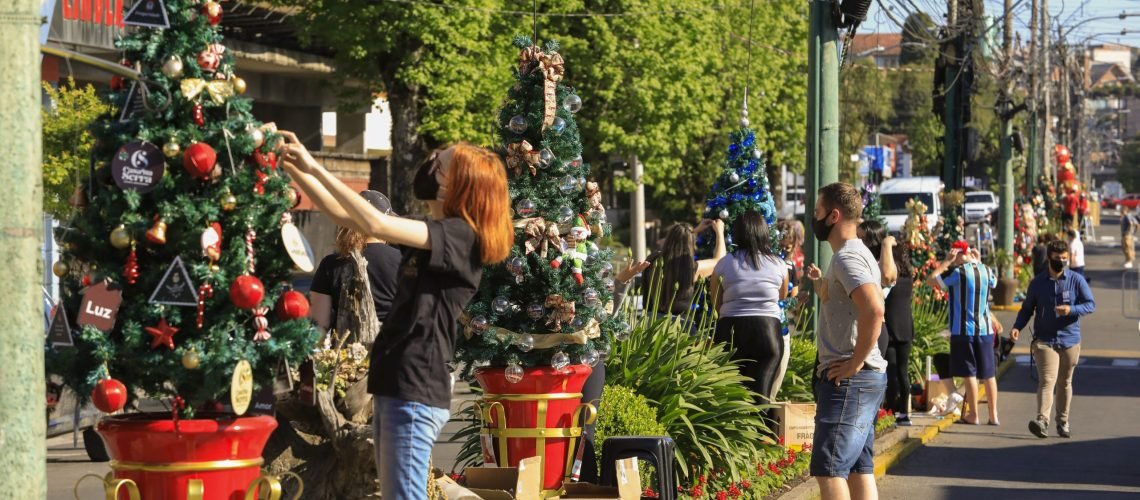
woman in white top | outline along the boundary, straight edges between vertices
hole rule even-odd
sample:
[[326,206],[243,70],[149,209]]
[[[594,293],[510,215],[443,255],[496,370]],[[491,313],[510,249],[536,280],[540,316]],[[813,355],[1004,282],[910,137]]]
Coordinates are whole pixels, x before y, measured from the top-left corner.
[[719,261],[714,269],[710,287],[719,316],[714,337],[717,342],[729,343],[735,349],[733,359],[741,360],[741,373],[754,380],[747,385],[764,400],[768,400],[774,391],[772,386],[777,375],[784,348],[781,332],[781,312],[779,301],[787,296],[788,275],[785,263],[776,254],[772,246],[767,223],[761,213],[750,211],[738,216],[732,227],[736,250]]
[[1081,241],[1079,232],[1072,229],[1066,229],[1066,238],[1070,248],[1071,261],[1070,270],[1080,275],[1084,276],[1085,262],[1085,252],[1083,242]]

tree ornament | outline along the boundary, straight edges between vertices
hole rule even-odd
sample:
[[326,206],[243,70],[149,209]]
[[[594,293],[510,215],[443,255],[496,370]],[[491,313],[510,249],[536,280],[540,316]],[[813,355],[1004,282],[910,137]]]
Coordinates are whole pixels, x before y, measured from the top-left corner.
[[611,346],[607,343],[603,344],[599,345],[596,352],[598,353],[600,359],[602,360],[607,359],[611,351]]
[[239,276],[235,279],[230,288],[229,295],[232,302],[236,307],[243,309],[252,309],[260,303],[264,296],[264,287],[261,281],[257,277],[247,274]]
[[200,180],[207,180],[215,166],[217,161],[217,155],[214,149],[208,144],[202,142],[198,142],[189,146],[183,156],[183,168],[193,177]]
[[162,67],[162,72],[168,79],[178,79],[183,75],[184,67],[182,59],[177,55],[170,55],[165,61]]
[[230,77],[230,82],[235,93],[239,95],[244,94],[247,89],[247,85],[246,81],[242,78],[235,76]]
[[115,379],[109,377],[99,381],[95,386],[91,394],[91,401],[96,408],[105,413],[113,413],[119,411],[125,406],[128,396],[128,391],[123,383]]
[[483,332],[487,330],[489,325],[487,318],[483,316],[475,316],[471,321],[471,326],[475,331],[479,332]]
[[197,55],[197,62],[202,71],[212,74],[216,72],[222,61],[225,48],[222,44],[214,43],[209,45]]
[[205,300],[212,297],[214,292],[212,286],[208,283],[203,282],[203,284],[199,287],[198,292],[197,308],[196,325],[199,330],[203,328],[205,313]]
[[220,205],[223,211],[229,212],[235,209],[238,202],[237,197],[227,190],[223,195],[220,201]]
[[581,110],[582,104],[582,99],[578,95],[574,94],[569,94],[564,98],[563,103],[563,108],[572,113],[576,113]]
[[206,17],[208,23],[214,26],[218,25],[222,19],[223,9],[220,3],[213,1],[208,1],[203,5],[202,12]]
[[583,157],[579,154],[570,162],[570,166],[576,168],[581,166],[583,162]]
[[729,211],[726,209],[721,209],[718,214],[719,219],[723,220],[727,220],[729,217]]
[[595,350],[591,349],[584,353],[581,357],[581,363],[592,367],[596,366],[600,359],[599,353]]
[[615,329],[614,334],[615,339],[620,341],[624,341],[628,339],[633,328],[625,321],[620,321]]
[[567,354],[560,350],[553,355],[551,359],[551,365],[555,370],[560,371],[564,370],[570,363],[570,359]]
[[614,292],[616,288],[616,284],[614,278],[604,278],[604,284],[608,292]]
[[524,370],[517,362],[513,362],[505,369],[504,374],[505,379],[510,383],[519,383],[524,377]]
[[563,323],[568,323],[572,322],[576,314],[574,302],[566,299],[558,294],[552,294],[547,296],[544,306],[550,311],[546,323],[547,326],[552,328],[556,331],[563,329]]
[[734,184],[739,182],[740,181],[740,177],[738,173],[736,172],[731,172],[729,175],[729,182]]
[[510,303],[508,297],[501,296],[497,296],[492,302],[492,310],[497,314],[504,314],[508,312],[510,307]]
[[508,125],[508,129],[517,134],[521,134],[525,133],[528,128],[528,124],[526,118],[520,115],[516,115],[510,119]]
[[119,249],[123,249],[127,248],[131,245],[133,240],[129,233],[122,223],[112,230],[109,237],[111,245],[115,248]]
[[571,175],[567,175],[561,179],[559,186],[560,191],[564,194],[570,194],[578,190],[579,186],[577,178]]
[[253,143],[255,148],[260,148],[264,145],[265,141],[265,135],[263,131],[258,128],[252,127],[247,128],[247,134],[250,139]]
[[215,222],[209,224],[200,237],[200,244],[203,250],[203,255],[207,257],[212,261],[216,261],[220,259],[221,253],[221,243],[222,229],[219,223]]
[[561,134],[566,127],[568,123],[563,119],[557,116],[553,121],[549,128],[552,131],[556,134]]
[[558,217],[557,219],[560,224],[564,224],[569,222],[573,218],[575,214],[574,210],[568,207],[562,207],[559,211]]
[[516,340],[516,345],[519,350],[525,353],[530,351],[534,348],[535,340],[532,334],[527,333],[519,335]]
[[542,318],[545,314],[545,308],[544,304],[536,302],[529,305],[527,310],[528,316],[533,320],[538,320]]
[[754,159],[759,160],[762,158],[762,153],[759,149],[755,149],[752,151],[752,155]]
[[570,327],[572,331],[578,331],[582,329],[586,324],[586,320],[581,316],[576,316],[570,323]]
[[268,341],[271,337],[268,327],[268,321],[265,315],[269,312],[269,307],[260,306],[253,308],[254,319],[254,323],[257,330],[253,338],[254,342],[263,342]]
[[154,219],[154,226],[153,226],[146,230],[146,240],[155,245],[166,245],[166,222],[156,216]]
[[587,306],[593,307],[598,304],[599,300],[599,293],[595,289],[591,288],[587,288],[583,293],[583,299]]
[[178,157],[181,153],[181,147],[176,138],[171,136],[163,146],[162,150],[164,154],[167,158],[173,159]]
[[294,290],[287,290],[280,298],[276,307],[276,313],[280,320],[287,321],[303,318],[308,316],[310,307],[309,303],[303,294]]
[[69,266],[64,260],[59,260],[54,263],[52,267],[52,271],[54,275],[61,278],[67,275],[70,270]]
[[85,190],[82,183],[79,183],[76,187],[71,196],[69,197],[68,202],[70,206],[77,208],[81,210],[87,206],[87,198]]
[[200,364],[200,355],[192,348],[184,353],[181,359],[181,363],[183,367],[189,370],[195,370],[199,368]]
[[537,210],[536,205],[532,200],[524,198],[516,204],[516,212],[521,217],[530,217],[534,216]]
[[200,103],[195,103],[192,108],[191,114],[193,122],[199,127],[204,127],[205,123],[204,108]]
[[544,167],[549,167],[556,157],[549,149],[544,149],[540,152],[539,157],[540,165]]
[[145,331],[153,337],[150,348],[154,349],[161,345],[165,345],[170,351],[175,349],[173,337],[180,329],[168,324],[164,317],[160,317],[159,325],[151,327],[144,327]]
[[290,185],[289,188],[286,192],[286,199],[289,204],[291,209],[296,209],[300,204],[303,198],[296,188]]
[[601,277],[607,277],[611,275],[614,269],[613,264],[609,262],[605,262],[601,268]]
[[250,226],[247,230],[245,237],[246,256],[247,256],[248,273],[252,274],[256,272],[255,265],[255,255],[254,244],[256,237],[256,231]]
[[132,241],[131,249],[124,267],[123,274],[123,278],[126,283],[132,285],[137,283],[139,275],[139,269],[135,246]]

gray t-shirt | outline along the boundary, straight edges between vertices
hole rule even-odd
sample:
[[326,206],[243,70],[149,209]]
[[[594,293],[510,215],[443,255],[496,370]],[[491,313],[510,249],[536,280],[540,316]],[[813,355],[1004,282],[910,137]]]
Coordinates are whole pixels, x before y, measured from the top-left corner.
[[726,317],[766,316],[781,319],[781,310],[779,304],[779,293],[787,273],[787,267],[781,259],[764,255],[757,256],[759,268],[754,268],[749,258],[741,252],[735,252],[720,259],[715,268],[714,272],[721,280],[722,305],[718,315]]
[[[817,343],[820,365],[817,369],[821,377],[825,367],[834,362],[847,359],[853,356],[858,334],[857,325],[857,308],[850,295],[859,287],[869,283],[879,288],[881,283],[881,273],[875,258],[866,246],[859,239],[847,240],[839,251],[834,254],[824,279],[827,284],[827,301],[822,303],[819,318],[820,324],[817,336]],[[886,363],[877,346],[873,345],[872,350],[865,362],[865,367],[878,372],[885,372]]]

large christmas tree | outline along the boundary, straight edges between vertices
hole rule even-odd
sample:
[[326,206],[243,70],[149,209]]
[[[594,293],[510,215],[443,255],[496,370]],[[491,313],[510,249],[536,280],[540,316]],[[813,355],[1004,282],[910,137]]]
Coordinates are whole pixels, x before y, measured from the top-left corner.
[[65,252],[53,269],[61,278],[62,300],[50,333],[49,371],[61,375],[82,398],[90,394],[103,411],[118,409],[126,396],[170,397],[184,417],[204,408],[218,410],[233,397],[235,413],[243,413],[251,391],[272,386],[279,369],[300,364],[320,337],[307,317],[308,304],[302,295],[289,289],[295,267],[311,270],[311,257],[287,214],[298,196],[276,164],[274,131],[251,116],[251,100],[237,96],[246,90],[221,34],[222,5],[213,1],[170,0],[136,3],[123,20],[134,27],[119,43],[125,64],[142,72],[138,82],[114,78],[108,99],[117,111],[92,127],[98,141],[91,160],[91,175],[82,181],[72,200],[79,212],[55,233]]
[[599,248],[596,241],[609,231],[597,184],[587,180],[590,167],[581,161],[582,148],[574,115],[583,105],[583,99],[561,83],[564,62],[554,41],[541,48],[522,35],[513,41],[521,49],[515,74],[516,84],[511,88],[498,118],[500,143],[504,145],[511,200],[515,209],[516,245],[505,263],[485,268],[479,292],[467,310],[465,337],[460,343],[457,356],[471,368],[482,366],[506,366],[508,379],[522,376],[522,367],[549,366],[560,368],[572,363],[595,364],[608,353],[614,333],[620,338],[629,332],[630,326],[611,314],[614,279],[610,251]]

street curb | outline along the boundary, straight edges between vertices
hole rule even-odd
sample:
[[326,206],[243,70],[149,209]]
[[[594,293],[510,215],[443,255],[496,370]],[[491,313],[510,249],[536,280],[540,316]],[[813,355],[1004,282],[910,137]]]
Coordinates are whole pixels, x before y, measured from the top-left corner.
[[[942,420],[923,429],[921,433],[916,436],[907,438],[874,458],[874,475],[876,480],[884,476],[890,468],[895,466],[916,450],[934,439],[937,435],[953,425],[959,419],[959,415],[950,415]],[[820,492],[816,481],[809,479],[780,497],[780,500],[816,500],[820,498]],[[1000,380],[1002,376],[1011,369],[1016,362],[1014,358],[1010,357],[999,366],[995,375]],[[979,387],[979,399],[984,397],[984,387]],[[896,432],[907,432],[902,428],[896,428]]]

